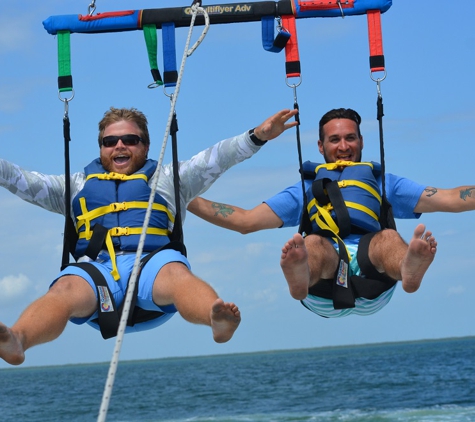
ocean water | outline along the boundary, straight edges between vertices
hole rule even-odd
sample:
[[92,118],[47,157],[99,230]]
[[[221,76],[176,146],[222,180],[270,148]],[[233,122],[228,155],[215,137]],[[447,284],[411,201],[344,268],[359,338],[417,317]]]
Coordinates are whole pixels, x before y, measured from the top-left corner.
[[[140,361],[123,361],[119,366],[107,415],[107,421],[218,422],[246,421],[267,422],[308,421],[367,421],[371,422],[388,421],[475,421],[475,337],[455,339],[342,347]],[[0,369],[0,421],[96,421],[110,363],[97,364],[8,369]]]

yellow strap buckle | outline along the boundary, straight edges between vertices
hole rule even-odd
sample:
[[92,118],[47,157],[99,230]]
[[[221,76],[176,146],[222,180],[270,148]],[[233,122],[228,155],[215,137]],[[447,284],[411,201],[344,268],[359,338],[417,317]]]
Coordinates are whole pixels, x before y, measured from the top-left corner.
[[123,203],[114,203],[110,204],[111,213],[112,212],[116,212],[123,211],[129,209],[129,208],[126,202],[121,202]]
[[115,227],[109,230],[111,236],[127,236],[131,234],[130,232],[130,228],[128,227]]

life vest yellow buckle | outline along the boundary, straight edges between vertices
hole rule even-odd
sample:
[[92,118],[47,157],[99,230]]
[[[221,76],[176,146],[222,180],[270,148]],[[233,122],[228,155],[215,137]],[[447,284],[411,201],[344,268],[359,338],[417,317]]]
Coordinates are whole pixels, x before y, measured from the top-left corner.
[[123,203],[114,203],[110,204],[111,211],[114,212],[124,211],[128,209],[129,208],[126,202],[121,202]]
[[110,235],[113,236],[128,236],[130,233],[130,228],[128,227],[115,227],[111,229],[110,230]]

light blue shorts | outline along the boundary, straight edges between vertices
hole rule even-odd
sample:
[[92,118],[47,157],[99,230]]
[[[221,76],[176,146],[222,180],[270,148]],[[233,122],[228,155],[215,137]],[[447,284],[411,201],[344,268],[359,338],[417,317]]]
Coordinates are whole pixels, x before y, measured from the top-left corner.
[[[182,262],[188,269],[192,269],[186,257],[179,252],[173,249],[166,249],[155,254],[144,266],[137,281],[138,285],[138,292],[136,305],[144,310],[164,312],[164,315],[152,320],[126,327],[126,333],[146,330],[157,327],[170,319],[177,310],[173,304],[165,306],[159,306],[154,303],[152,295],[154,282],[157,275],[164,265],[171,262]],[[109,255],[104,253],[99,255],[96,261],[89,262],[99,270],[104,277],[113,296],[118,309],[124,300],[129,279],[133,269],[135,260],[135,253],[126,253],[117,255],[116,260],[118,271],[121,276],[119,280],[115,281],[111,275],[112,265]],[[62,270],[59,274],[50,287],[60,278],[66,275],[76,275],[87,281],[91,286],[97,298],[97,291],[96,286],[90,275],[82,268],[74,266],[69,266]],[[93,327],[99,329],[97,322],[98,315],[98,310],[88,318],[72,318],[70,321],[76,324],[82,324],[87,323]],[[148,255],[143,253],[142,257]]]

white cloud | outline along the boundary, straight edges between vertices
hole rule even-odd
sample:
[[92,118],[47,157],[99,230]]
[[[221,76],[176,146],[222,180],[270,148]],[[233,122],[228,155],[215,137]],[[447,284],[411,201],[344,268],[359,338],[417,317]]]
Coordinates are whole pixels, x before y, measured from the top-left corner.
[[[22,50],[29,47],[32,38],[31,27],[31,22],[29,18],[24,16],[16,18],[11,15],[0,18],[0,54],[18,50]],[[28,23],[25,25],[25,21]]]
[[11,275],[7,276],[0,280],[0,289],[1,293],[0,298],[0,303],[4,304],[16,302],[20,298],[24,297],[31,288],[32,284],[28,277],[21,273],[15,276]]
[[248,303],[248,306],[254,307],[256,305],[261,305],[265,303],[270,304],[278,301],[279,297],[280,290],[274,286],[264,289],[257,289],[242,293]]
[[451,295],[460,295],[464,293],[465,293],[466,289],[464,286],[460,285],[456,286],[453,286],[448,289],[448,294]]
[[257,256],[261,255],[262,252],[267,249],[268,245],[269,244],[263,243],[250,243],[246,245],[246,253],[251,256]]

